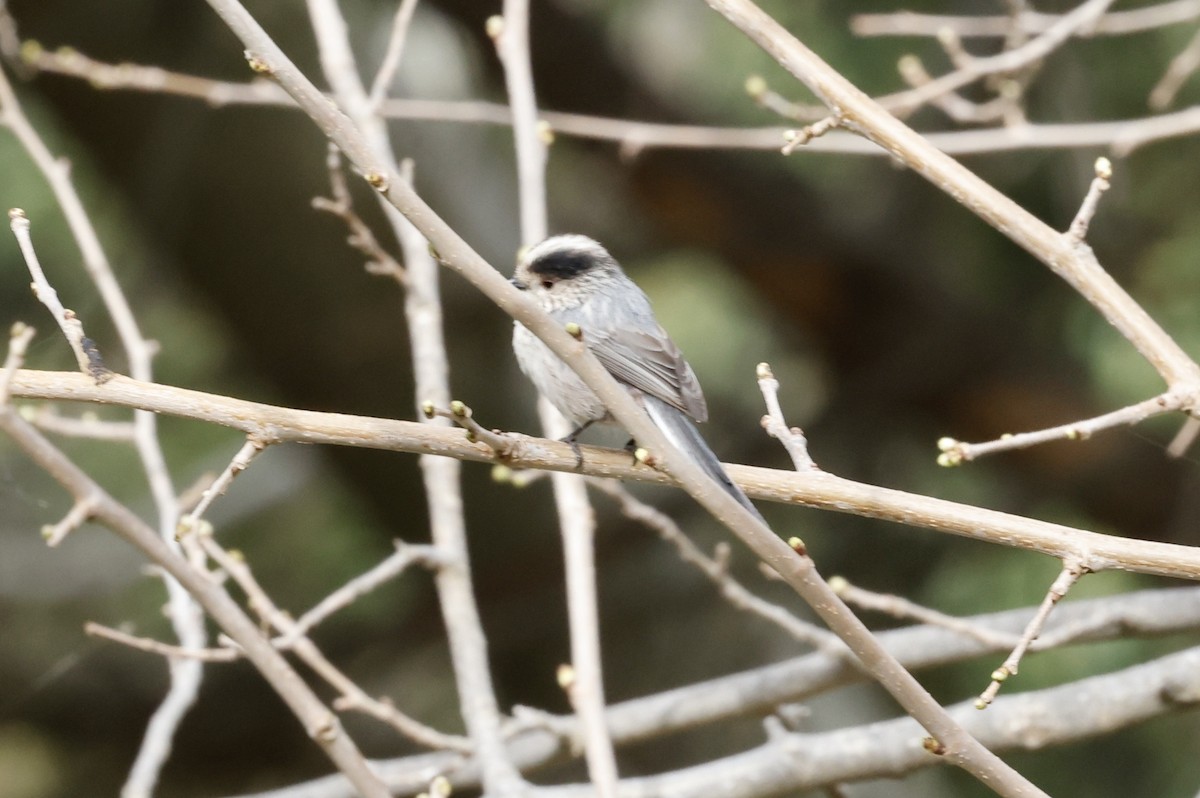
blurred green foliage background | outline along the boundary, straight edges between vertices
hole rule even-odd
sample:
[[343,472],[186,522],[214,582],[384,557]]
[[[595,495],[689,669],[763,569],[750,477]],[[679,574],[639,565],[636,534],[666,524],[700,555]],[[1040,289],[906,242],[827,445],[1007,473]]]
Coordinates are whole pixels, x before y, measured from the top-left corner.
[[[1170,461],[1163,450],[1180,421],[1167,418],[1079,443],[1053,444],[948,471],[935,466],[937,437],[979,440],[1095,415],[1160,391],[1158,377],[1096,312],[1049,271],[945,195],[881,157],[653,150],[623,159],[615,145],[558,137],[549,164],[552,227],[601,239],[646,289],[705,384],[712,417],[704,432],[725,460],[789,468],[784,452],[761,432],[754,364],[770,360],[781,378],[788,421],[804,427],[817,463],[846,477],[1131,537],[1197,544],[1200,474],[1195,456]],[[18,76],[20,100],[56,153],[64,154],[145,332],[162,343],[156,375],[166,383],[297,407],[403,418],[415,417],[399,289],[364,272],[340,222],[311,209],[311,198],[327,193],[323,140],[304,115],[283,108],[211,107],[183,98],[99,91],[78,79]],[[83,636],[88,619],[166,638],[162,588],[132,550],[92,526],[49,551],[37,531],[67,511],[69,499],[5,440],[0,444],[0,797],[115,795],[167,680],[161,660]],[[744,95],[745,78],[758,73],[782,94],[808,100],[801,87],[702,3],[673,0],[537,0],[533,25],[535,77],[542,107],[657,121],[760,126],[779,122]],[[415,456],[293,446],[270,450],[209,513],[226,545],[241,549],[278,604],[298,613],[390,553],[393,538],[428,539]],[[622,700],[799,654],[801,649],[773,628],[735,612],[652,535],[622,519],[598,496],[601,603],[609,699]],[[475,577],[501,701],[567,711],[553,672],[568,657],[560,548],[545,482],[517,493],[474,465],[464,468]],[[779,531],[802,533],[822,571],[961,615],[1037,603],[1059,567],[1043,557],[847,516],[771,506],[762,509]],[[1154,143],[1120,160],[1089,237],[1103,264],[1189,352],[1200,352],[1200,137]],[[210,796],[280,785],[328,772],[325,760],[249,665],[211,667],[198,704],[183,726],[160,795]],[[316,631],[316,642],[365,688],[444,730],[460,729],[444,638],[428,577],[413,573],[360,601]],[[130,61],[228,80],[249,79],[239,44],[202,2],[9,0],[24,36],[110,62]],[[397,151],[415,158],[418,187],[438,212],[501,271],[509,270],[518,241],[510,131],[442,122],[394,122]],[[1181,714],[1089,742],[1011,759],[1053,795],[1193,797],[1200,781],[1197,717]],[[1091,121],[1145,116],[1148,92],[1195,25],[1130,36],[1074,42],[1048,58],[1028,98],[1032,121]],[[535,431],[534,396],[509,355],[510,320],[450,274],[443,283],[455,392],[487,426]],[[502,76],[482,25],[500,1],[426,0],[417,13],[395,96],[504,99]],[[866,92],[897,90],[896,58],[915,51],[937,72],[949,67],[935,42],[855,38],[847,31],[850,12],[909,10],[997,14],[1001,2],[776,2],[762,5]],[[27,209],[49,278],[118,371],[119,347],[53,199],[11,136],[0,133],[0,203]],[[966,164],[1052,226],[1066,228],[1087,188],[1098,149],[973,156]],[[1082,646],[1030,659],[1011,691],[1058,683],[1142,661],[1187,639]],[[0,244],[0,321],[38,325],[30,367],[67,370],[73,361],[36,300],[14,242]],[[658,772],[756,744],[763,734],[756,719],[623,751],[622,773]],[[229,430],[164,418],[162,437],[179,490],[220,470],[241,444]],[[64,447],[108,488],[143,512],[151,506],[134,453],[118,445],[63,441]],[[246,4],[309,75],[318,76],[311,31],[300,5],[259,1]],[[810,728],[822,729],[896,714],[878,689],[855,688],[813,701]],[[938,771],[848,790],[854,796],[986,795],[964,774]],[[382,52],[395,2],[345,0],[361,63],[372,70]],[[930,673],[925,680],[947,702],[977,694],[996,662],[985,661]],[[679,493],[640,488],[708,548],[726,536]],[[375,722],[348,717],[348,727],[372,757],[413,750]],[[1070,598],[1157,586],[1160,580],[1113,573],[1087,577]],[[761,594],[806,612],[738,550],[733,567]],[[911,120],[923,131],[952,127],[930,109]],[[1192,78],[1174,107],[1200,101],[1200,79]],[[547,777],[580,778],[577,767]]]

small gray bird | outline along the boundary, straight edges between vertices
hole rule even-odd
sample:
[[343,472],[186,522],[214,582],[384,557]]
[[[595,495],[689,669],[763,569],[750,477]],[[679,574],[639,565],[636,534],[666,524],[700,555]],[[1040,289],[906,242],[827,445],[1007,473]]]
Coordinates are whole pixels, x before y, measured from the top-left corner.
[[[548,313],[563,326],[573,322],[581,327],[582,339],[614,378],[625,386],[668,439],[761,520],[761,515],[732,481],[693,423],[707,420],[707,406],[695,373],[655,317],[648,297],[624,273],[617,261],[596,241],[581,235],[556,235],[525,251],[511,281],[515,287],[529,292]],[[547,399],[577,428],[567,440],[573,442],[576,436],[593,423],[614,421],[603,404],[578,375],[523,325],[514,322],[513,348],[521,369]]]

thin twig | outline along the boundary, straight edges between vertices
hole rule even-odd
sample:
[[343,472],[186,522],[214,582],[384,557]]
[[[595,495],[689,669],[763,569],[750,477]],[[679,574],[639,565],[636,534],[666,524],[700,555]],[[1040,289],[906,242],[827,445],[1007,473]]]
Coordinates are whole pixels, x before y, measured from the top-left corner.
[[70,533],[78,529],[91,518],[96,509],[97,501],[94,496],[88,495],[78,499],[64,517],[55,524],[42,526],[41,535],[49,547],[58,547]]
[[876,593],[853,585],[841,577],[831,577],[830,582],[841,598],[849,604],[860,608],[884,613],[895,618],[917,621],[928,625],[941,627],[975,639],[991,647],[1005,646],[1010,648],[1018,644],[1021,638],[1017,635],[997,632],[962,619],[922,606],[897,595]]
[[22,322],[16,322],[11,326],[7,351],[3,366],[3,372],[0,376],[0,407],[8,405],[10,398],[10,387],[12,379],[19,369],[23,366],[29,344],[36,333],[36,329]]
[[31,287],[36,298],[45,305],[60,328],[75,356],[81,372],[89,374],[98,381],[103,381],[112,376],[112,372],[104,366],[94,345],[85,335],[82,323],[75,313],[63,306],[56,291],[47,279],[33,245],[30,230],[31,224],[24,210],[15,207],[8,212],[10,225],[33,281]]
[[590,479],[589,483],[593,488],[609,496],[616,502],[625,516],[644,525],[676,549],[680,559],[696,568],[718,588],[722,596],[735,608],[760,617],[774,624],[798,641],[833,654],[844,655],[848,653],[840,640],[828,631],[802,620],[783,607],[766,601],[752,593],[729,573],[728,564],[729,550],[727,544],[721,544],[716,557],[709,557],[685,535],[673,519],[656,508],[639,500],[620,484],[607,480]]
[[1168,392],[1136,404],[1089,419],[1077,421],[1041,430],[1014,434],[1006,434],[993,441],[978,443],[963,442],[949,437],[942,437],[937,444],[940,451],[937,462],[942,466],[951,467],[995,453],[1025,448],[1044,443],[1061,440],[1085,440],[1097,432],[1122,426],[1132,426],[1150,417],[1178,410],[1190,404],[1191,398],[1183,395]]
[[1157,111],[1166,108],[1173,100],[1186,81],[1200,68],[1200,31],[1198,29],[1186,46],[1173,58],[1164,74],[1152,89],[1148,99],[1148,104],[1151,109]]
[[1074,561],[1066,561],[1061,572],[1052,584],[1037,612],[1026,627],[1017,644],[1001,666],[992,673],[992,681],[976,701],[976,708],[984,709],[991,703],[1007,679],[1017,674],[1021,660],[1028,649],[1041,632],[1052,610],[1071,588],[1088,570],[1079,563]]
[[35,408],[31,407],[22,408],[22,414],[26,419],[42,430],[67,437],[128,443],[134,441],[134,426],[131,422],[100,419],[95,413],[90,411],[77,416],[64,415],[53,405],[42,405]]
[[[881,14],[860,14],[851,19],[850,29],[857,36],[938,36],[942,30],[951,29],[960,37],[1004,38],[1014,29],[1014,16],[968,16],[925,14],[910,12]],[[1106,13],[1089,26],[1076,30],[1075,35],[1081,37],[1125,35],[1174,25],[1200,18],[1200,0],[1171,0],[1171,1],[1129,10]],[[1062,15],[1041,13],[1025,10],[1015,18],[1016,28],[1027,34],[1043,33],[1061,20]]]
[[192,659],[208,663],[226,663],[238,660],[244,656],[238,648],[219,648],[191,649],[162,642],[151,638],[132,635],[126,632],[89,621],[84,627],[84,632],[89,635],[106,639],[142,651],[173,659]]
[[419,722],[396,709],[390,701],[373,699],[347,677],[326,658],[311,639],[295,632],[296,622],[286,613],[279,609],[255,578],[249,566],[243,558],[222,548],[209,531],[199,528],[195,535],[206,554],[226,572],[246,594],[250,608],[266,623],[291,642],[287,648],[342,694],[334,703],[335,709],[349,709],[366,713],[388,724],[413,741],[433,749],[446,749],[458,752],[472,751],[469,742],[460,737],[444,734]]
[[452,400],[448,409],[436,407],[431,401],[423,404],[422,411],[426,418],[438,417],[447,419],[466,430],[468,442],[480,441],[492,449],[498,459],[503,460],[509,456],[515,445],[515,440],[511,434],[485,428],[474,419],[472,409],[460,400]]
[[331,198],[317,197],[312,200],[312,205],[315,209],[329,213],[341,219],[350,231],[346,242],[368,258],[367,273],[390,276],[403,285],[406,279],[404,268],[379,242],[371,229],[354,210],[353,202],[342,167],[342,159],[336,147],[329,145],[326,163],[330,180]]
[[319,624],[332,615],[383,584],[397,577],[413,564],[434,570],[444,565],[444,559],[435,547],[427,545],[413,545],[396,539],[394,553],[366,572],[356,577],[326,597],[296,620],[287,634],[275,641],[279,647],[289,648],[296,638],[306,635]]
[[251,435],[222,472],[202,494],[198,503],[180,522],[181,528],[188,528],[197,522],[215,499],[226,492],[234,479],[247,469],[253,460],[266,449],[266,444]]
[[368,93],[372,111],[377,112],[383,102],[399,68],[411,23],[419,0],[401,0],[396,12],[383,59]]
[[1084,199],[1079,210],[1068,229],[1067,234],[1068,239],[1076,243],[1082,243],[1086,237],[1089,226],[1098,206],[1101,195],[1110,188],[1110,181],[1112,177],[1112,165],[1108,158],[1101,157],[1096,160],[1094,166],[1095,176]]
[[780,386],[769,365],[764,362],[757,365],[756,372],[759,386],[768,410],[761,423],[768,434],[780,441],[791,458],[797,471],[817,469],[807,449],[807,442],[802,430],[798,427],[788,427],[779,402],[778,394]]
[[1052,53],[1078,32],[1091,26],[1116,0],[1086,0],[1038,35],[1021,46],[992,56],[970,59],[959,68],[917,87],[880,98],[880,102],[899,117],[909,114],[935,98],[959,89],[990,75],[1014,72]]

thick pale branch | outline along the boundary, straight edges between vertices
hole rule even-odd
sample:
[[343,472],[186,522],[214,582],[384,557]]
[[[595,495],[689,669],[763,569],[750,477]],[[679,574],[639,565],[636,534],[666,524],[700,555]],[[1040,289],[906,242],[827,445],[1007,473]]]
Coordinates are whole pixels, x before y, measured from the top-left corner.
[[[1031,550],[1062,559],[1076,557],[1091,571],[1117,569],[1187,579],[1200,579],[1200,548],[1117,537],[848,480],[823,472],[794,472],[739,465],[726,465],[731,476],[753,498],[860,515]],[[81,401],[138,408],[222,425],[247,433],[266,443],[302,443],[340,445],[438,455],[479,462],[498,462],[491,447],[469,442],[463,430],[404,421],[283,408],[157,384],[145,384],[119,375],[101,386],[77,373],[21,370],[14,373],[9,387],[14,398]],[[516,467],[563,471],[577,471],[577,459],[569,444],[512,434],[512,451],[504,463]],[[665,474],[632,462],[627,452],[583,446],[585,475],[664,484],[672,482]]]
[[[820,693],[862,681],[865,677],[841,658],[821,651],[791,660],[615,704],[608,709],[608,722],[616,742],[626,744],[736,717],[769,714],[779,705],[803,701]],[[1149,591],[1067,603],[1057,609],[1045,636],[1064,639],[1064,633],[1076,632],[1070,639],[1077,642],[1186,631],[1200,625],[1200,588]],[[881,641],[908,668],[918,670],[1004,651],[1027,622],[1033,607],[961,619],[972,626],[996,631],[996,640],[989,644],[941,626],[918,626],[878,633]],[[432,771],[446,773],[460,790],[479,783],[476,764],[449,754],[433,754],[375,763],[391,788],[401,794],[420,792]],[[560,760],[566,754],[564,741],[573,738],[575,718],[552,716],[542,725],[521,733],[510,740],[511,757],[526,771]],[[263,798],[354,798],[340,777],[331,777],[255,796]],[[1001,728],[1031,709],[1011,704],[1004,697],[984,714]],[[872,754],[892,758],[911,746],[904,738],[885,750],[867,736],[862,743]],[[1089,733],[1089,727],[1075,726],[1077,736]],[[1043,745],[1054,745],[1058,740],[1042,738]],[[1112,728],[1105,724],[1092,733],[1101,733]],[[1070,720],[1071,711],[1059,713]]]
[[[824,733],[783,735],[753,750],[678,771],[622,781],[620,795],[639,798],[711,798],[714,784],[721,784],[721,798],[754,798],[766,794],[801,792],[831,784],[901,776],[940,762],[915,743],[921,733],[914,721],[904,718]],[[1200,705],[1200,648],[1194,648],[1145,664],[1061,686],[998,699],[987,713],[979,713],[969,701],[950,708],[954,716],[981,741],[997,750],[1036,750],[1047,745],[1067,743],[1134,724],[1167,712]],[[543,788],[534,793],[535,798],[584,798],[591,794],[585,785]]]

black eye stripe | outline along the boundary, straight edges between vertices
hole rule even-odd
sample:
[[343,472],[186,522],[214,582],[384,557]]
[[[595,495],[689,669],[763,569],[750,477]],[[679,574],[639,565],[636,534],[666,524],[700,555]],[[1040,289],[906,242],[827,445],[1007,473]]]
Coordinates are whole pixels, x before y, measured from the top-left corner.
[[536,274],[559,279],[570,279],[590,269],[595,263],[593,257],[577,252],[553,252],[540,257],[533,261],[529,266],[530,271]]

